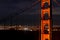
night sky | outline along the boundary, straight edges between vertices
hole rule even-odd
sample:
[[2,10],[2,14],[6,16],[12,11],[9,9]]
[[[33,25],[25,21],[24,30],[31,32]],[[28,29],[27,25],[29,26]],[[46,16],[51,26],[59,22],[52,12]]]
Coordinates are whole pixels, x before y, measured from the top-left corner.
[[[28,24],[35,24],[33,25],[39,24],[39,17],[40,19],[39,15],[40,13],[38,11],[39,3],[37,4],[32,8],[31,8],[34,2],[38,0],[0,0],[0,24],[23,24],[21,25]],[[60,5],[57,5],[57,3],[55,1],[51,3],[53,4],[52,13],[53,17],[52,17],[54,21],[53,22],[55,25],[56,23],[55,21],[58,21],[58,18],[60,20],[58,17],[59,17],[60,16],[60,10],[59,6],[60,8]],[[57,1],[59,4],[60,0],[57,0]],[[60,26],[60,23],[58,23],[57,22],[57,26],[59,24]],[[59,16],[57,16],[57,20],[56,18],[56,15],[57,15],[59,15]],[[25,11],[23,11],[21,10],[25,10]],[[28,9],[26,10],[24,9]],[[29,10],[29,8],[30,8],[30,9]]]

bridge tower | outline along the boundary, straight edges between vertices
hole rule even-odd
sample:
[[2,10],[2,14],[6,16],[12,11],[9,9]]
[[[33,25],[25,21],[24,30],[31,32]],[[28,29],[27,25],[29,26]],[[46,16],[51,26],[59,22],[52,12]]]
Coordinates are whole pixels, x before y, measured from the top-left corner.
[[41,28],[40,26],[41,30],[41,40],[51,40],[51,23],[50,16],[51,18],[50,13],[50,0],[41,0]]

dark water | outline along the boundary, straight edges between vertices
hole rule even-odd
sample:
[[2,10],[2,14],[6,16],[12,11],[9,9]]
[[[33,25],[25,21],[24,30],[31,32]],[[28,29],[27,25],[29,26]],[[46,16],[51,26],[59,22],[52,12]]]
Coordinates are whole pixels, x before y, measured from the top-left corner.
[[[39,32],[38,31],[0,31],[1,33],[0,33],[0,37],[4,39],[5,38],[5,39],[10,39],[10,40],[15,39],[15,40],[38,40],[39,37]],[[54,31],[52,32],[52,40],[60,40],[60,32],[59,31]],[[2,37],[1,35],[3,35]],[[2,33],[2,34],[1,34]]]
[[60,40],[60,31],[53,31],[52,34],[52,40]]
[[37,31],[0,31],[3,36],[0,36],[1,38],[5,39],[9,38],[7,39],[13,40],[11,39],[15,40],[13,39],[18,40],[38,40],[38,37],[39,35]]

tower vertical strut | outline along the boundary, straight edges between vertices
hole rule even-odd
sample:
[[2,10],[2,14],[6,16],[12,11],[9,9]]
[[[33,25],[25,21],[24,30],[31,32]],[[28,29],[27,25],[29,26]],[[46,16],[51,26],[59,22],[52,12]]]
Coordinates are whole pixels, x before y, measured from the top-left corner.
[[41,0],[41,40],[51,40],[50,38],[50,34],[51,32],[50,31],[50,26],[51,28],[50,24],[51,26],[50,21],[50,0]]

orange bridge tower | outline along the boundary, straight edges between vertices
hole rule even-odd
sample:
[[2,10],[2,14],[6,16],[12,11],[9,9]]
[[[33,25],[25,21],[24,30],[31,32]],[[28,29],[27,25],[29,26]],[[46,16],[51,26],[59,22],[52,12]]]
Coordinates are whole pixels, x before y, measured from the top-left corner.
[[50,36],[51,38],[51,25],[50,21],[51,23],[50,16],[50,0],[41,0],[41,28],[40,26],[41,30],[41,40],[51,40]]

